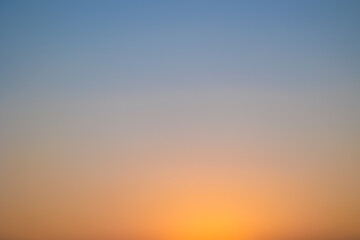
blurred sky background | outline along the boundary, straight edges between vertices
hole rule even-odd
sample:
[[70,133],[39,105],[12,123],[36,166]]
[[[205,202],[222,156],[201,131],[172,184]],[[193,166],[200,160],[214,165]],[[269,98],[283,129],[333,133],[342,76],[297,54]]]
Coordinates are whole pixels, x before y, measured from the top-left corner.
[[295,1],[200,1],[66,1],[2,1],[0,5],[0,236],[9,239],[53,239],[126,238],[177,240],[229,240],[268,236],[360,236],[360,81],[360,3],[356,1],[311,0]]

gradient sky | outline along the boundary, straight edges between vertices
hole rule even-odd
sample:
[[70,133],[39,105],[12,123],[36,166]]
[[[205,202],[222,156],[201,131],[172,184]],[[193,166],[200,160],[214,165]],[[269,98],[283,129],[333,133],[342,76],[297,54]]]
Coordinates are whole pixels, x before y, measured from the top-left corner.
[[219,240],[248,239],[252,237],[317,235],[342,236],[360,235],[360,106],[359,64],[360,60],[360,3],[356,1],[136,1],[0,1],[0,236],[27,240],[91,238],[158,238],[166,240]]

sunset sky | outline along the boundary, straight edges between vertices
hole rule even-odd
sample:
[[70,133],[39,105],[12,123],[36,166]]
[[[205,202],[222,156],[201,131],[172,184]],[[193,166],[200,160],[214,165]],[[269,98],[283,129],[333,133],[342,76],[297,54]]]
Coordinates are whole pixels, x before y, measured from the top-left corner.
[[12,240],[130,240],[243,240],[324,236],[342,239],[360,235],[360,1],[323,0],[283,1],[178,0],[88,1],[0,1],[0,238]]

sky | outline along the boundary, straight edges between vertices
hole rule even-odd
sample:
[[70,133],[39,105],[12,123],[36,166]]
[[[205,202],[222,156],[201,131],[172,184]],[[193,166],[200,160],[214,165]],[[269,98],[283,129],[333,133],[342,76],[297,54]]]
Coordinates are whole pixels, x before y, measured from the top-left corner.
[[360,5],[358,1],[309,0],[203,1],[158,1],[10,1],[0,0],[0,238],[25,240],[78,239],[240,240],[305,237],[360,237],[360,84]]

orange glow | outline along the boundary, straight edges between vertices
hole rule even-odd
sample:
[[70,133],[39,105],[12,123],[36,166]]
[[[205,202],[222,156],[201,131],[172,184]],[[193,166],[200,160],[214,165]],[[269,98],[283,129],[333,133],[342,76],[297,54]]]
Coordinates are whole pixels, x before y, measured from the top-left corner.
[[237,201],[233,198],[226,196],[215,189],[210,189],[206,192],[202,191],[197,191],[187,189],[181,191],[173,196],[174,198],[167,200],[168,204],[163,204],[158,215],[159,217],[155,227],[164,239],[177,240],[229,240],[238,239],[240,235],[242,238],[247,234],[244,230],[245,225]]
[[227,240],[235,238],[238,230],[237,223],[234,216],[228,213],[224,212],[216,212],[210,209],[209,211],[203,210],[198,211],[187,214],[188,213],[184,213],[184,216],[180,216],[179,219],[175,220],[173,230],[173,239],[182,240],[186,239],[191,240],[221,240],[219,239]]

